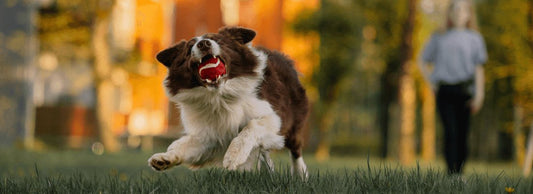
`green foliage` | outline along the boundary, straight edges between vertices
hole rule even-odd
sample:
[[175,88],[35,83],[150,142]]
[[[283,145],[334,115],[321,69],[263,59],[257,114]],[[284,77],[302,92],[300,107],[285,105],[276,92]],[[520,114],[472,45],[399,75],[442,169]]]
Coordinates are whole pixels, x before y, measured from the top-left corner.
[[373,26],[376,30],[376,42],[380,47],[380,58],[384,59],[386,64],[396,63],[400,60],[402,52],[400,52],[400,47],[402,39],[402,32],[407,16],[407,0],[399,0],[395,1],[385,0],[374,0],[372,1],[358,1],[358,2],[364,11],[365,20],[367,25]]
[[336,99],[338,95],[339,83],[350,74],[353,68],[360,45],[361,40],[360,33],[361,25],[360,8],[352,1],[336,1],[324,0],[321,4],[321,8],[316,12],[304,12],[297,18],[293,27],[296,32],[306,33],[312,31],[318,33],[320,38],[320,45],[319,49],[320,61],[318,68],[313,71],[312,83],[318,90],[321,103],[329,105]]
[[[406,54],[400,50],[405,21],[408,15],[407,0],[394,1],[386,0],[358,1],[354,0],[328,1],[322,1],[320,10],[314,13],[310,12],[303,12],[294,25],[294,29],[298,32],[306,32],[310,31],[317,32],[320,36],[320,66],[313,71],[312,84],[318,89],[320,98],[314,110],[320,114],[317,118],[319,127],[323,128],[330,127],[336,130],[331,135],[337,138],[339,134],[350,135],[365,133],[368,139],[371,133],[377,133],[375,119],[375,114],[380,103],[379,95],[383,90],[390,92],[382,95],[393,97],[397,92],[387,89],[380,88],[380,76],[387,70],[388,74],[384,75],[392,85],[399,83],[389,78],[391,73],[400,72],[402,56]],[[321,138],[328,134],[320,134]],[[364,38],[362,33],[367,33]]]
[[528,5],[527,1],[517,0],[487,0],[477,4],[478,6],[478,11],[480,31],[485,38],[489,59],[485,67],[486,73],[487,105],[488,111],[500,110],[492,116],[498,117],[502,124],[494,125],[499,127],[503,131],[511,131],[512,115],[512,109],[515,104],[526,108],[529,113],[533,113],[533,105],[530,100],[533,95],[532,75],[533,71],[531,64],[531,48],[529,48],[527,40],[528,24]]
[[[318,89],[320,97],[314,112],[329,116],[334,130],[330,135],[335,139],[354,135],[356,131],[368,131],[367,137],[371,137],[370,133],[383,133],[384,123],[391,119],[384,116],[389,110],[387,103],[394,103],[397,93],[398,75],[403,72],[401,61],[407,56],[401,47],[405,22],[408,15],[407,0],[392,1],[388,0],[357,1],[353,0],[323,0],[321,9],[316,12],[303,12],[293,26],[296,31],[304,33],[310,31],[320,33],[320,66],[315,69],[312,81],[313,86]],[[471,156],[486,159],[509,159],[513,157],[513,106],[523,107],[525,114],[524,125],[529,125],[533,119],[533,60],[533,39],[530,35],[533,31],[532,13],[533,5],[532,1],[514,0],[475,0],[480,32],[486,43],[489,59],[485,66],[486,83],[485,92],[485,101],[482,111],[473,118]],[[415,56],[419,50],[443,16],[436,6],[434,20],[428,22],[429,16],[419,14],[416,19],[423,24],[415,27],[415,36],[413,40]],[[373,38],[365,39],[361,36],[364,29],[372,29],[376,32]],[[364,121],[373,120],[377,117],[368,115],[377,111],[379,122],[369,124]],[[365,48],[369,44],[375,52],[371,54],[366,53]],[[369,68],[368,64],[375,64],[380,68]],[[489,146],[485,145],[487,140],[491,141]],[[378,124],[383,130],[377,130]],[[323,118],[319,116],[315,121]]]
[[84,61],[89,61],[92,57],[91,45],[92,41],[93,25],[98,16],[104,14],[109,14],[113,0],[96,0],[92,1],[76,0],[57,0],[50,4],[39,9],[39,14],[37,24],[38,35],[40,51],[48,51],[57,55],[60,60],[69,61],[77,60]]
[[57,57],[62,60],[89,60],[91,53],[90,42],[92,30],[93,17],[94,9],[91,8],[89,1],[58,1],[50,5],[40,9],[37,26],[38,30],[38,36],[40,43],[40,50],[52,52],[59,56]]

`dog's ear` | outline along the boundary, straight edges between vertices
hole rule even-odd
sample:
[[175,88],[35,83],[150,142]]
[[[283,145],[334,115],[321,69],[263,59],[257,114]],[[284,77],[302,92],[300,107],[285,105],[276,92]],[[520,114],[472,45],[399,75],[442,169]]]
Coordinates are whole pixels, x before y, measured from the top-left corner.
[[159,52],[156,56],[156,58],[157,60],[168,68],[171,66],[177,56],[181,54],[182,52],[186,52],[185,49],[186,42],[185,40],[181,40],[181,41],[173,46],[170,47]]
[[224,27],[219,30],[219,34],[223,35],[232,39],[242,44],[246,44],[253,40],[253,39],[256,35],[256,32],[250,29],[239,27]]

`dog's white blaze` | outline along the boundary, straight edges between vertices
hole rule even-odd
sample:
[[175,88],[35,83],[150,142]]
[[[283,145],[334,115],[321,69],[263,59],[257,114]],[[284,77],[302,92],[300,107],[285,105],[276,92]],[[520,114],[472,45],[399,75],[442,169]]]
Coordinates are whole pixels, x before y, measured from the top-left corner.
[[[230,79],[220,83],[219,87],[215,89],[211,87],[198,87],[190,89],[182,89],[176,95],[172,96],[165,85],[166,93],[169,97],[170,101],[175,102],[180,109],[182,122],[186,135],[170,145],[167,153],[184,162],[201,165],[208,161],[215,165],[221,165],[225,162],[224,166],[228,167],[249,169],[252,157],[257,159],[260,151],[256,146],[261,146],[264,150],[284,148],[284,140],[282,136],[278,135],[282,121],[268,102],[257,97],[257,89],[263,78],[263,72],[266,66],[267,58],[265,53],[252,48],[251,51],[257,56],[258,66],[254,71],[258,74],[254,76],[247,76]],[[226,150],[230,144],[235,145],[232,150],[241,150],[229,155]],[[223,161],[225,152],[228,159]]]
[[193,45],[191,54],[194,59],[198,61],[201,61],[202,57],[204,57],[202,52],[201,52],[197,46],[198,43],[202,40],[207,40],[211,43],[211,47],[212,55],[217,56],[219,56],[221,53],[220,45],[214,41],[210,39],[205,39],[204,37],[200,36],[201,37],[196,37],[197,42]]

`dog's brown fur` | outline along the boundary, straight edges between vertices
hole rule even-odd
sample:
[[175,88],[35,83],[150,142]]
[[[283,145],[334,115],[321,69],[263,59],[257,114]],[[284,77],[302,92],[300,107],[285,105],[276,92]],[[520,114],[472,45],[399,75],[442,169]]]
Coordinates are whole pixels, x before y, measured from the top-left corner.
[[285,138],[285,146],[290,150],[293,157],[297,158],[301,156],[301,149],[303,145],[303,138],[302,129],[307,117],[308,111],[308,102],[305,90],[298,80],[297,72],[294,68],[293,62],[285,56],[278,52],[261,49],[268,54],[267,68],[265,70],[264,79],[259,92],[261,98],[266,99],[272,106],[275,111],[282,119],[281,133]]

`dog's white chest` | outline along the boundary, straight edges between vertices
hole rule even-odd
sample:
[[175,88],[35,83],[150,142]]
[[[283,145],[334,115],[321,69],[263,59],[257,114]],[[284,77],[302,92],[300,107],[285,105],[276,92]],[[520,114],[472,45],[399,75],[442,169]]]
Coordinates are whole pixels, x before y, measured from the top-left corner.
[[205,137],[207,142],[215,140],[219,143],[228,144],[251,119],[258,118],[273,113],[273,110],[268,102],[257,98],[255,95],[251,94],[239,96],[227,96],[207,93],[203,95],[203,98],[193,98],[180,102],[181,115],[186,134]]

